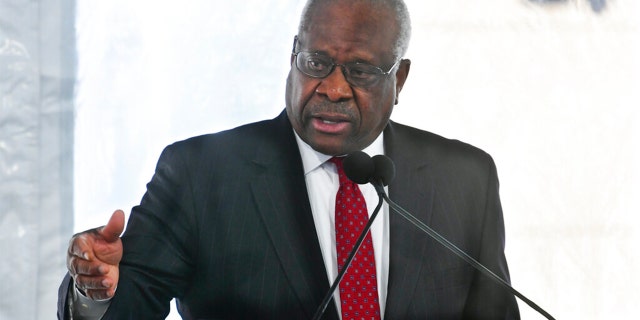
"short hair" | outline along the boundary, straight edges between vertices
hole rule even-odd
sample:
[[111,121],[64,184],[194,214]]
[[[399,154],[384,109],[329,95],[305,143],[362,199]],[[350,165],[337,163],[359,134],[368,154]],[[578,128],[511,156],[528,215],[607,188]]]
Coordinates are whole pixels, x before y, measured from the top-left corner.
[[[366,2],[378,5],[384,5],[390,9],[395,13],[396,22],[398,29],[398,33],[396,36],[396,41],[393,48],[393,54],[396,59],[403,57],[406,53],[408,48],[411,35],[411,22],[409,13],[406,5],[403,0],[347,0],[345,1],[357,2],[355,1]],[[322,4],[324,5],[336,0],[308,0],[302,12],[298,32],[298,36],[306,29],[307,23],[311,18],[312,13]]]

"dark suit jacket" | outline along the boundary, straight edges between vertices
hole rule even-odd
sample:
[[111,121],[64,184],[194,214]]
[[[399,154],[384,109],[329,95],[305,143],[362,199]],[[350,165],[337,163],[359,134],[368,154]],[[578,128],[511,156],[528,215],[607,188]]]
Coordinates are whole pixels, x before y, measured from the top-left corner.
[[[229,131],[192,138],[167,147],[160,157],[156,171],[139,206],[133,208],[123,240],[124,250],[117,292],[104,319],[162,319],[169,313],[169,300],[177,296],[179,309],[185,319],[310,319],[329,287],[328,281],[313,221],[299,152],[289,121],[284,112],[275,119],[247,125]],[[395,163],[398,174],[389,187],[391,198],[507,281],[509,277],[504,253],[504,230],[495,165],[489,155],[469,145],[391,122],[385,130],[385,152]],[[392,211],[390,215],[390,262],[385,319],[513,319],[519,317],[515,299]],[[61,287],[58,317],[64,317],[68,285],[68,277]],[[324,319],[338,319],[335,307],[331,302]]]

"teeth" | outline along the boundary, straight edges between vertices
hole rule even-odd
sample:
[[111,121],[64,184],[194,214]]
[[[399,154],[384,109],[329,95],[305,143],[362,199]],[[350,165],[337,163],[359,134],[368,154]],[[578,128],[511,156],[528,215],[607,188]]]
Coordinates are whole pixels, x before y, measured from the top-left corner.
[[323,123],[330,124],[334,124],[338,123],[338,122],[327,120],[322,120]]

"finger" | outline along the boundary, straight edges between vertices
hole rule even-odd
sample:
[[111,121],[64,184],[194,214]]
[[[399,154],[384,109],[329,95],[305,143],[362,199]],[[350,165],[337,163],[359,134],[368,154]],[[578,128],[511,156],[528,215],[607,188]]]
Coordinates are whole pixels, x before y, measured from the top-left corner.
[[91,262],[74,257],[69,260],[69,268],[72,275],[98,276],[102,276],[108,273],[109,266],[103,263],[99,262]]
[[115,288],[109,288],[111,289],[103,290],[94,290],[90,289],[85,292],[86,295],[93,300],[104,300],[109,299],[113,297],[115,293]]
[[74,279],[75,284],[78,288],[86,293],[89,290],[105,290],[109,289],[113,286],[113,282],[110,278],[103,276],[93,276],[77,275]]
[[108,223],[103,227],[98,230],[100,234],[106,242],[114,242],[118,240],[120,236],[124,229],[125,220],[124,217],[124,212],[121,210],[116,210],[112,215]]
[[91,260],[90,252],[92,251],[91,247],[90,242],[94,242],[88,238],[91,237],[92,230],[89,230],[82,233],[74,235],[70,241],[68,253],[71,256],[77,257],[81,259],[87,260]]

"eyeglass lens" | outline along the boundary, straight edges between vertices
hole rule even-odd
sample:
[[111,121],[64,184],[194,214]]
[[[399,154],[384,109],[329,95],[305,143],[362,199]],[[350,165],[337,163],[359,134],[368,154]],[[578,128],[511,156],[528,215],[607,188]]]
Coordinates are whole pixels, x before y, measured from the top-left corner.
[[336,66],[341,66],[343,74],[348,82],[354,86],[363,87],[367,87],[375,85],[382,77],[388,74],[383,71],[378,67],[364,63],[355,62],[342,64],[336,64],[330,57],[315,53],[305,52],[301,51],[296,54],[296,65],[299,70],[309,76],[316,78],[323,78],[328,76]]

